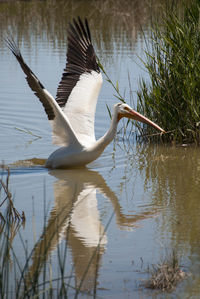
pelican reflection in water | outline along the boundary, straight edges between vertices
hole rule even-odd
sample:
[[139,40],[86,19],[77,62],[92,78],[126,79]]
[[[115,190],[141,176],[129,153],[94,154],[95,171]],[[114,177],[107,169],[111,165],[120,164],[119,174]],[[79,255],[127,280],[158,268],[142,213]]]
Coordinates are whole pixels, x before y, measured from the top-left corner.
[[[36,273],[40,272],[44,264],[48,259],[53,251],[58,247],[62,240],[66,241],[66,248],[70,248],[73,260],[75,279],[75,286],[85,291],[90,291],[94,289],[97,281],[99,267],[101,263],[101,258],[104,252],[108,241],[105,229],[101,222],[101,218],[98,210],[97,201],[97,191],[111,201],[115,215],[116,222],[121,229],[135,227],[137,222],[147,218],[151,217],[157,213],[156,209],[149,210],[137,215],[125,215],[114,192],[109,187],[103,178],[98,172],[86,169],[73,170],[53,170],[48,172],[57,179],[54,183],[54,190],[55,204],[53,209],[51,210],[45,230],[35,247],[32,257],[32,264],[29,269],[28,280],[31,282],[34,278]],[[65,272],[70,272],[72,268],[72,264],[66,263],[65,268]]]

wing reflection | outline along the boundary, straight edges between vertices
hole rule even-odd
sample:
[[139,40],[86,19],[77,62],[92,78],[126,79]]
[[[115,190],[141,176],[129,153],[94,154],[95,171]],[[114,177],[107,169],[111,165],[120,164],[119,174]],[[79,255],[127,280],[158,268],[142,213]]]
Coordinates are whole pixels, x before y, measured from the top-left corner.
[[105,230],[101,222],[100,215],[98,210],[96,193],[99,192],[111,201],[116,217],[116,221],[120,228],[135,227],[137,221],[150,217],[158,211],[153,210],[137,215],[124,215],[122,209],[115,194],[108,186],[103,178],[98,172],[85,169],[58,170],[48,172],[57,179],[54,183],[54,191],[55,203],[54,207],[50,213],[48,221],[42,237],[35,247],[32,257],[32,264],[29,270],[29,281],[33,281],[35,275],[39,273],[44,263],[52,252],[59,244],[62,240],[66,241],[67,247],[71,249],[75,274],[76,286],[82,290],[91,290],[95,288],[102,255],[105,251],[107,240]]

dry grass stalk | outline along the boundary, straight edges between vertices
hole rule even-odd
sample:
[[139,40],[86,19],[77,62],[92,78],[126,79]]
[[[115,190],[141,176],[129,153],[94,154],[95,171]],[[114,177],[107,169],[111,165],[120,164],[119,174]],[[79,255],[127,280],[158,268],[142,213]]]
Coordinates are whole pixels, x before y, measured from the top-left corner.
[[150,270],[151,276],[145,283],[145,287],[152,289],[156,289],[164,291],[170,291],[174,289],[179,282],[183,280],[186,276],[186,273],[180,269],[180,266],[177,257],[173,254],[169,260],[166,260],[156,265],[152,265],[152,270]]
[[[1,222],[0,226],[0,231],[6,222],[6,218],[10,218],[9,219],[10,224],[18,223],[21,221],[23,225],[25,222],[25,215],[23,211],[22,212],[20,216],[20,214],[15,207],[13,203],[11,191],[10,193],[9,188],[9,183],[10,173],[9,168],[5,170],[7,170],[7,175],[5,183],[2,177],[0,180],[0,195],[2,192],[4,197],[3,199],[0,203],[0,207],[1,209],[6,202],[7,204],[7,210],[6,217],[0,210],[0,220],[4,221],[3,222],[3,226]],[[4,171],[5,167],[3,167],[3,169]]]

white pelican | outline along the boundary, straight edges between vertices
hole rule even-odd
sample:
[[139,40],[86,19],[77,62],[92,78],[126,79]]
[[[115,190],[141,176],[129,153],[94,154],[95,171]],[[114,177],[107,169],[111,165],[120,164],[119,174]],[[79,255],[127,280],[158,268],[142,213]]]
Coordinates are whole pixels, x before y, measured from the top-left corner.
[[68,33],[68,41],[67,62],[60,82],[57,91],[56,99],[47,91],[29,67],[24,61],[20,51],[15,42],[11,40],[7,40],[8,47],[15,56],[26,76],[26,80],[31,88],[44,106],[45,111],[52,126],[53,134],[53,143],[62,146],[53,152],[46,161],[46,167],[51,169],[83,166],[93,161],[98,158],[105,148],[113,139],[116,133],[118,121],[123,117],[130,118],[150,125],[162,132],[165,131],[154,123],[134,110],[126,104],[120,103],[114,105],[114,110],[110,127],[103,137],[96,141],[94,129],[94,120],[97,100],[102,83],[102,76],[96,58],[95,52],[91,41],[91,37],[87,19],[83,23],[79,17],[78,19],[69,24]]

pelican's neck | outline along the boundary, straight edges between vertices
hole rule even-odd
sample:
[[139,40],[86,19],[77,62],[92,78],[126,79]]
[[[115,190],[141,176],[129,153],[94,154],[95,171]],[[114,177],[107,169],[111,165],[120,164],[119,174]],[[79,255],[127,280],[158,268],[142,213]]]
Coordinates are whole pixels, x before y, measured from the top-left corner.
[[108,131],[106,132],[104,136],[103,136],[97,141],[95,146],[97,151],[98,151],[102,152],[105,148],[114,138],[116,134],[118,122],[118,115],[116,111],[114,109],[114,113],[112,118],[110,127]]

